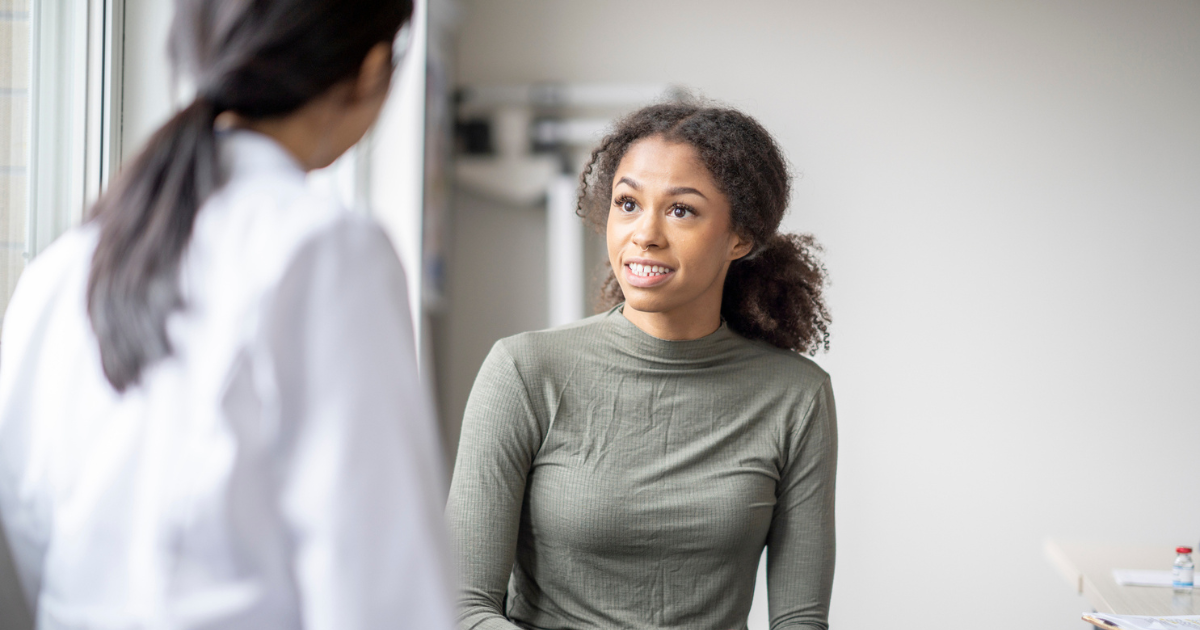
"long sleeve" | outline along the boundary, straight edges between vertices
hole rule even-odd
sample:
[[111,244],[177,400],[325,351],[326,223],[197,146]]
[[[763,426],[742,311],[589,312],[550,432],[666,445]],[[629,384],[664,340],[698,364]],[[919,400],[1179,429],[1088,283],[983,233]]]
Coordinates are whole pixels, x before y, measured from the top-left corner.
[[[10,309],[5,321],[2,360],[5,370],[0,378],[0,522],[0,535],[6,535],[5,548],[0,554],[0,560],[12,566],[0,566],[0,581],[8,582],[10,577],[15,577],[23,596],[21,616],[36,609],[42,581],[43,565],[49,541],[50,517],[46,502],[33,490],[43,478],[41,469],[35,467],[41,458],[35,455],[37,426],[30,421],[32,369],[14,361],[28,352],[23,346],[29,329],[36,325],[20,306],[25,295],[37,288],[34,281],[40,268],[32,265],[22,278],[13,301],[19,307]],[[9,591],[12,584],[0,584],[4,591]],[[10,613],[6,610],[0,617],[1,623]]]
[[467,403],[447,511],[455,546],[460,581],[459,624],[460,630],[518,630],[506,619],[503,603],[514,560],[527,477],[541,438],[541,432],[525,386],[511,356],[500,342],[495,345],[482,366]]
[[403,271],[386,236],[373,223],[344,219],[306,245],[292,262],[269,311],[267,342],[277,384],[282,458],[280,486],[282,517],[293,544],[292,568],[300,601],[302,626],[311,630],[350,630],[392,627],[444,630],[452,627],[453,617],[441,507],[443,484],[436,430],[417,373]]
[[[73,280],[80,283],[87,275],[78,271],[78,263],[88,259],[87,235],[75,230],[65,235],[49,250],[30,263],[22,275],[4,315],[2,344],[0,354],[0,457],[0,535],[7,535],[8,554],[0,554],[0,561],[11,560],[12,567],[0,567],[0,582],[16,576],[25,597],[23,610],[6,609],[0,616],[0,624],[20,619],[20,626],[33,626],[31,614],[35,616],[42,588],[44,565],[53,527],[51,502],[44,490],[49,483],[52,446],[56,443],[53,424],[42,419],[38,412],[48,398],[58,403],[63,397],[46,395],[41,372],[63,374],[46,365],[48,356],[66,356],[78,364],[78,355],[70,351],[78,336],[51,329],[45,305],[66,301],[59,296],[69,293]],[[82,396],[79,386],[71,388],[71,396]],[[8,590],[13,585],[1,584],[0,590]],[[0,593],[1,604],[9,593]],[[14,568],[15,575],[2,575]]]
[[830,381],[826,379],[789,437],[789,453],[779,486],[779,492],[767,541],[768,606],[772,630],[792,628],[828,629],[828,615],[835,561],[835,533],[834,506],[837,448],[836,410]]

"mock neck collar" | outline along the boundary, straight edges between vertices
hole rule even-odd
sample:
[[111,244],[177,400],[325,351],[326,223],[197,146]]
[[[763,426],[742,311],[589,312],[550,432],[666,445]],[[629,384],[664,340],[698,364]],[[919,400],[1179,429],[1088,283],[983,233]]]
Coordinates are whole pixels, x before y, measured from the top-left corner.
[[724,355],[747,341],[731,330],[723,319],[716,331],[698,339],[673,341],[656,338],[642,330],[624,316],[622,303],[609,310],[605,316],[605,321],[613,332],[621,349],[634,356],[654,362],[661,362],[683,367],[692,366],[698,367],[722,360]]

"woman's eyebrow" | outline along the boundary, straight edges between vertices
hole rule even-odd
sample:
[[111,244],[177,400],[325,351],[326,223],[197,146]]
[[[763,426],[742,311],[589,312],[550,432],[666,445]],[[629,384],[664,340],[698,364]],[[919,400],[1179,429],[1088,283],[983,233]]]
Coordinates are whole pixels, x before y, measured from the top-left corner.
[[695,188],[687,187],[674,187],[667,190],[668,194],[672,195],[695,194],[706,200],[708,199],[704,194]]
[[[667,194],[672,195],[694,194],[706,200],[708,199],[706,195],[693,187],[673,187],[667,190]],[[616,183],[616,185],[625,184],[636,190],[642,190],[641,184],[627,176],[622,176]]]

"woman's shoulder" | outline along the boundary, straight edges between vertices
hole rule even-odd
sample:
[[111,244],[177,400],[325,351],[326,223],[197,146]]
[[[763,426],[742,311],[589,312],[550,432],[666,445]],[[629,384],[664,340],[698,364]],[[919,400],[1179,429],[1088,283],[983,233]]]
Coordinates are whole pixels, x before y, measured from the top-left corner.
[[194,236],[202,240],[211,235],[224,241],[236,234],[241,241],[251,240],[262,241],[258,246],[266,246],[272,243],[286,247],[296,245],[327,233],[374,223],[366,215],[349,210],[336,198],[284,173],[268,173],[257,177],[235,179],[209,199],[197,217]]
[[390,260],[399,261],[390,239],[381,224],[371,217],[347,211],[341,211],[321,217],[305,228],[296,245],[297,249],[310,248],[326,248],[333,249],[354,257],[365,258],[384,256]]
[[4,313],[4,328],[6,341],[25,334],[30,334],[47,315],[50,310],[57,307],[68,306],[85,315],[85,301],[84,292],[98,233],[94,224],[85,224],[68,231],[55,240],[49,247],[29,262],[21,274],[14,293]]
[[25,284],[46,286],[46,279],[55,278],[78,273],[82,269],[90,268],[91,259],[99,236],[98,226],[89,222],[68,230],[52,242],[46,249],[31,260],[21,275],[22,282],[29,278],[36,279]]
[[747,339],[738,335],[746,358],[762,381],[815,390],[830,380],[830,375],[815,360],[796,351],[783,349],[762,341]]
[[210,199],[197,217],[190,249],[190,258],[204,266],[218,267],[234,275],[245,274],[259,277],[268,284],[279,281],[292,270],[314,259],[347,261],[341,266],[353,266],[354,260],[366,264],[396,257],[389,241],[378,222],[364,214],[347,209],[335,199],[311,190],[301,182],[290,182],[280,176],[276,182],[266,178],[240,184],[236,182]]
[[85,287],[93,253],[97,244],[98,232],[94,224],[86,223],[64,233],[28,263],[20,277],[5,316],[16,320],[16,313],[30,309],[41,311],[54,305],[65,292],[75,299],[71,304],[82,303],[82,292]]
[[515,358],[523,359],[550,358],[561,355],[570,355],[598,339],[601,326],[608,313],[602,313],[574,322],[552,328],[524,332],[500,339],[496,344]]
[[492,351],[503,353],[509,357],[522,374],[540,373],[574,361],[600,342],[603,323],[607,313],[602,313],[569,324],[547,329],[525,332],[503,338],[497,341]]

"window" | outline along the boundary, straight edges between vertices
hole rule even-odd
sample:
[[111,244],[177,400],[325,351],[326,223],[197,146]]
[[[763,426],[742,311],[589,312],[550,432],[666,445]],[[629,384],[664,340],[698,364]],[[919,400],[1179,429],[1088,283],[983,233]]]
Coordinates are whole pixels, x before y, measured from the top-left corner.
[[30,0],[0,0],[0,315],[5,311],[10,297],[27,259],[28,223],[27,218],[30,93],[31,29]]
[[18,279],[27,264],[65,230],[81,222],[86,205],[97,195],[107,174],[110,150],[113,92],[107,69],[112,67],[112,29],[106,26],[119,21],[121,2],[114,0],[0,0],[0,317],[4,313]]

